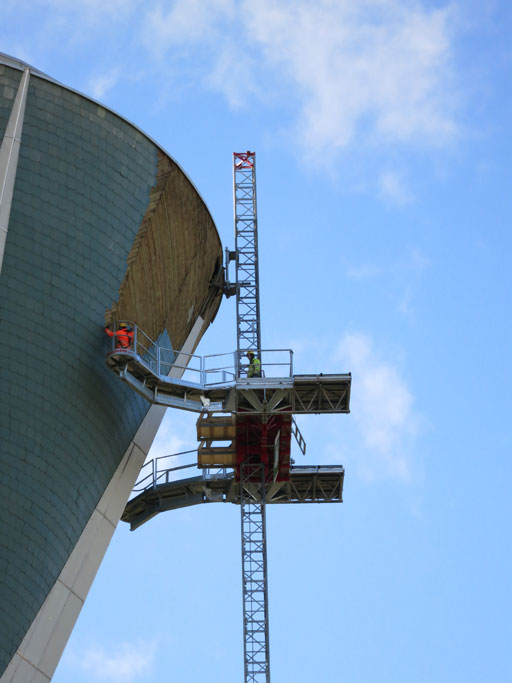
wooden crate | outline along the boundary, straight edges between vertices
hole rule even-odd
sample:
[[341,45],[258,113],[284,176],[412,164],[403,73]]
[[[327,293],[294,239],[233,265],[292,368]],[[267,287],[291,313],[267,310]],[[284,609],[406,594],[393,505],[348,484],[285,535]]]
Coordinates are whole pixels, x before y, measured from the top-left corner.
[[236,463],[236,451],[233,445],[226,447],[221,447],[203,446],[198,449],[198,467],[211,467],[215,466],[222,467],[234,467]]
[[234,416],[224,415],[222,416],[216,416],[200,417],[197,423],[197,439],[200,441],[227,441],[234,440],[236,436],[236,426]]

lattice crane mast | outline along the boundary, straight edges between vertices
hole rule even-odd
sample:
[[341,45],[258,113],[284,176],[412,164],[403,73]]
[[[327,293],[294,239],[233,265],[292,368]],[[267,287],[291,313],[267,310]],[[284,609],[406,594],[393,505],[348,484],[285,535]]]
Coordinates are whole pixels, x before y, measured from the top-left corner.
[[[269,629],[265,493],[270,471],[268,445],[280,440],[281,419],[269,424],[268,415],[264,414],[255,418],[242,411],[236,413],[237,463],[241,516],[242,578],[243,600],[244,667],[244,683],[270,683]],[[233,154],[236,286],[236,311],[238,375],[241,375],[241,362],[243,355],[252,350],[261,359],[261,330],[259,288],[258,237],[255,153],[248,152]]]

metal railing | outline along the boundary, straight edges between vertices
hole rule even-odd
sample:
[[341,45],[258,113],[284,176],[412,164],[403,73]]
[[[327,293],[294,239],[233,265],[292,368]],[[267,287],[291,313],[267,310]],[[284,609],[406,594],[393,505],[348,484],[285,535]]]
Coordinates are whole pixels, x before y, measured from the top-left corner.
[[[239,378],[247,377],[250,363],[244,364],[239,360],[237,351],[221,354],[201,356],[161,346],[147,335],[132,321],[117,321],[109,327],[112,333],[110,354],[117,352],[132,355],[155,375],[167,377],[172,369],[183,370],[181,379],[201,387],[213,387],[233,383]],[[257,354],[261,362],[262,376],[266,378],[288,378],[293,376],[293,351],[289,349],[265,349]],[[125,325],[127,333],[123,334],[121,325]]]
[[[175,481],[183,479],[183,470],[194,468],[197,470],[197,448],[177,453],[158,457],[146,462],[141,469],[137,480],[132,491],[131,497],[150,489],[154,489],[158,486],[168,484]],[[232,476],[232,469],[224,467],[211,467],[202,469],[200,474],[196,472],[191,478],[201,476],[206,481],[214,479],[222,479]],[[189,463],[171,466],[175,458],[193,455],[193,461]]]
[[[181,474],[183,470],[197,468],[197,448],[170,455],[161,456],[144,463],[132,492],[131,497],[161,485],[168,484],[182,478]],[[233,476],[232,468],[223,467],[202,468],[200,475],[196,473],[191,479],[201,475],[205,482],[221,479],[226,479]],[[321,474],[331,471],[335,473],[345,469],[339,465],[330,465],[302,466],[294,465],[292,469],[297,473]],[[183,456],[189,456],[193,454],[193,462],[175,466],[169,466],[173,461],[172,459]],[[175,475],[180,472],[180,476]]]
[[[145,463],[141,469],[137,480],[133,489],[133,493],[139,493],[155,487],[161,484],[167,484],[176,479],[173,473],[194,467],[197,468],[197,449],[194,449],[169,455],[161,456],[153,459]],[[171,466],[175,458],[183,456],[188,456],[193,453],[195,457],[193,463],[184,464],[175,466]]]
[[[172,368],[183,370],[183,378],[194,383],[202,384],[202,366],[201,357],[196,355],[174,350],[170,347],[163,347],[153,340],[137,325],[131,321],[120,321],[111,324],[110,328],[113,333],[111,340],[111,354],[119,351],[133,355],[154,374],[158,375],[167,376]],[[126,338],[123,345],[121,325],[126,325],[129,332],[129,347],[125,346]]]

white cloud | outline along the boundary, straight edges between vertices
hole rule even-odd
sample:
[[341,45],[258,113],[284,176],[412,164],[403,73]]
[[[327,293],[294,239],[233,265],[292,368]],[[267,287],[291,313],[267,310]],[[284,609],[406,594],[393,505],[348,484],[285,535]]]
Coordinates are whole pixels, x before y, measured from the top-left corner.
[[[84,29],[84,24],[91,25],[100,25],[107,19],[115,23],[123,22],[140,4],[133,0],[83,0],[9,0],[6,8],[14,7],[18,12],[24,9],[34,12],[39,6],[43,9],[46,16],[46,28],[56,26],[67,30],[74,29]],[[108,31],[111,27],[103,24],[103,28]],[[91,38],[85,34],[83,38]]]
[[[444,0],[444,6],[435,7],[423,0],[199,0],[149,0],[143,4],[130,0],[46,0],[34,0],[34,6],[45,9],[39,44],[79,52],[92,41],[101,52],[104,69],[85,76],[86,90],[99,100],[120,81],[154,80],[162,98],[182,96],[184,90],[210,89],[220,93],[233,108],[264,107],[277,112],[279,124],[268,125],[268,134],[294,146],[298,154],[323,171],[335,175],[340,154],[356,150],[362,164],[369,149],[372,155],[386,153],[389,145],[442,146],[457,136],[456,108],[458,103],[454,77],[453,48],[457,18],[454,1]],[[383,198],[402,205],[413,198],[402,176],[394,170],[383,168],[376,191]],[[28,0],[19,0],[22,9],[30,7]],[[358,164],[351,165],[351,172],[358,176]]]
[[89,89],[93,98],[100,99],[119,82],[119,69],[114,67],[110,72],[100,75],[94,77],[90,80]]
[[403,292],[397,307],[399,312],[405,315],[411,316],[414,311],[413,304],[413,295],[412,291],[410,287],[406,287]]
[[342,259],[346,276],[354,280],[361,279],[368,279],[383,275],[389,276],[396,275],[406,276],[409,283],[411,276],[417,277],[421,276],[426,269],[431,266],[431,260],[419,247],[412,247],[404,260],[390,261],[386,261],[385,266],[369,263],[358,264],[349,263],[347,258]]
[[408,267],[411,271],[417,275],[421,275],[425,269],[431,266],[431,261],[419,248],[415,248],[411,250],[409,264],[408,262]]
[[[122,18],[133,10],[137,5],[136,0],[108,0],[108,3],[103,0],[36,0],[36,4],[40,4],[52,7],[62,13],[69,11],[70,13],[79,14],[91,20],[97,21],[107,15],[114,17]],[[30,0],[30,4],[34,4],[34,0]]]
[[361,265],[351,265],[346,268],[346,275],[349,279],[356,280],[365,280],[372,279],[382,274],[382,269],[374,264],[363,264]]
[[394,171],[388,171],[390,170],[382,172],[379,179],[380,196],[396,204],[402,205],[411,202],[413,198],[400,176]]
[[409,316],[413,316],[415,312],[414,301],[417,284],[426,268],[430,267],[432,261],[420,250],[415,248],[411,250],[408,261],[400,268],[400,272],[401,280],[405,280],[400,298],[398,302],[397,308],[400,313]]
[[411,475],[411,449],[414,438],[418,432],[421,420],[414,410],[414,399],[405,381],[394,364],[382,359],[376,350],[370,337],[363,334],[346,334],[340,342],[337,353],[337,359],[352,372],[351,419],[356,425],[361,445],[358,451],[358,463],[363,474],[371,478],[383,473],[406,481]]
[[242,52],[235,42],[224,41],[210,74],[206,81],[213,90],[221,91],[232,108],[239,108],[249,103],[252,96],[263,97],[263,90],[259,85],[255,75],[257,70],[257,62],[251,54]]
[[80,665],[95,681],[107,681],[111,683],[132,683],[141,675],[150,670],[156,653],[157,645],[155,641],[147,642],[141,642],[119,644],[108,650],[102,647],[93,647],[86,651],[81,659]]
[[386,292],[395,291],[398,287],[399,295],[396,306],[398,311],[409,316],[414,313],[414,299],[421,279],[425,270],[431,266],[431,260],[418,248],[412,248],[404,261],[386,261],[385,265],[377,265],[372,263],[354,264],[348,264],[346,259],[342,260],[345,270],[345,276],[350,280],[367,283],[379,277],[385,277],[387,282]]
[[192,45],[199,42],[203,45],[215,45],[221,54],[222,43],[219,39],[219,23],[223,18],[232,18],[235,10],[234,0],[176,0],[164,7],[159,1],[148,9],[144,28],[144,42],[154,54],[163,57],[168,51],[177,46]]
[[[92,81],[93,93],[99,98],[114,84],[117,77],[125,79],[141,63],[156,76],[167,90],[172,86],[197,87],[197,83],[220,91],[232,106],[250,106],[253,101],[282,109],[282,130],[286,129],[297,145],[312,159],[329,161],[332,155],[354,144],[360,146],[394,143],[443,145],[455,135],[452,47],[455,12],[452,4],[434,8],[419,0],[224,0],[149,0],[143,4],[130,0],[75,0],[35,0],[36,5],[47,7],[45,32],[71,46],[83,45],[93,27],[96,39],[104,43],[108,34],[106,59],[119,61],[108,46],[122,45],[123,57],[118,73],[108,71]],[[387,173],[381,178],[381,190],[400,201],[408,194],[398,176]],[[143,44],[151,57],[141,58],[135,46]]]
[[[193,62],[202,80],[221,91],[232,105],[238,106],[256,95],[272,103],[285,101],[296,105],[296,140],[314,157],[342,149],[357,140],[359,144],[408,142],[442,144],[457,132],[453,114],[450,30],[454,13],[451,5],[441,8],[426,8],[417,0],[314,0],[247,0],[237,3],[232,0],[178,0],[168,5],[154,4],[149,7],[143,29],[143,41],[153,54],[171,61],[186,51],[189,61],[186,68]],[[383,189],[403,198],[397,179],[383,177]]]
[[247,35],[259,43],[268,66],[282,71],[296,86],[301,106],[299,127],[305,144],[312,149],[342,148],[360,136],[387,141],[408,141],[420,137],[436,143],[451,136],[455,129],[450,110],[449,67],[450,50],[449,26],[452,8],[426,10],[420,3],[401,0],[366,0],[356,3],[350,0],[285,1],[278,3],[268,0],[245,0],[243,11],[248,12]]

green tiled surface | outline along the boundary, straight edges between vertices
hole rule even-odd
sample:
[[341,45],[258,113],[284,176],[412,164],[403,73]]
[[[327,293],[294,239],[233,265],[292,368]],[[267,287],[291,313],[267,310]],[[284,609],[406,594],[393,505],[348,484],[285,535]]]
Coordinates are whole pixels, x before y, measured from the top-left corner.
[[[102,325],[105,309],[112,305],[126,270],[126,259],[147,206],[150,189],[156,178],[157,151],[155,145],[127,123],[93,103],[53,83],[31,76],[15,188],[0,284],[0,337],[2,345],[0,408],[1,449],[0,462],[0,673],[4,670],[60,572],[149,407],[107,369],[104,360],[107,344]],[[4,133],[21,72],[0,65],[0,140]]]

